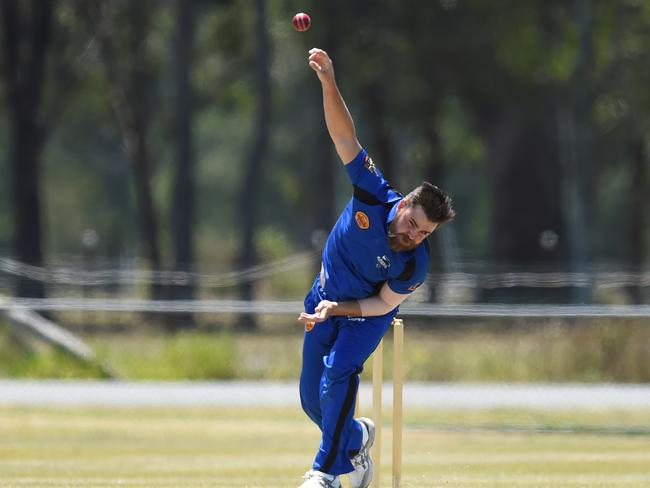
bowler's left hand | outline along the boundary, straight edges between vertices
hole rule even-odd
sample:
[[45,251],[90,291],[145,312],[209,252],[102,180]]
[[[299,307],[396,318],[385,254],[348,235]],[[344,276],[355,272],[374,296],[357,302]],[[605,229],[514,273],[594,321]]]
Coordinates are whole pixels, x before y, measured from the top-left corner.
[[309,314],[303,311],[298,318],[299,321],[305,323],[317,323],[322,322],[328,319],[338,304],[334,302],[326,300],[322,300],[315,308],[315,312],[313,314]]

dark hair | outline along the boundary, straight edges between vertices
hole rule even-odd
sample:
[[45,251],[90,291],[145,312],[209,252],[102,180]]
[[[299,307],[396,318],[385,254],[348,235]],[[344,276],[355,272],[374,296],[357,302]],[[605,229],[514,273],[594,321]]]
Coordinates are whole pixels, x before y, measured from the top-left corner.
[[420,205],[423,209],[428,220],[433,223],[441,224],[449,221],[453,219],[455,215],[450,196],[431,183],[425,181],[419,186],[409,193],[405,198],[409,206]]

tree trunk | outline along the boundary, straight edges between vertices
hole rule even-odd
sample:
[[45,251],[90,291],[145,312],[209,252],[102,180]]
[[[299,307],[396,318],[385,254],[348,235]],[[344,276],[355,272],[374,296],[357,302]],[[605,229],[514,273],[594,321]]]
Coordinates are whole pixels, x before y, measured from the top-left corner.
[[[254,4],[255,18],[255,25],[254,30],[256,37],[254,58],[258,100],[253,137],[245,162],[244,176],[240,193],[240,204],[242,224],[242,247],[239,262],[241,268],[245,269],[253,265],[256,261],[255,242],[256,217],[258,208],[258,200],[261,189],[262,173],[268,148],[271,111],[270,49],[270,43],[266,21],[266,0],[255,0]],[[241,299],[246,300],[252,300],[254,296],[253,291],[253,283],[247,282],[241,286]],[[256,327],[255,316],[246,313],[241,320],[240,327],[246,329],[252,329]]]
[[[570,83],[570,107],[568,112],[562,109],[564,124],[559,133],[564,140],[564,157],[566,170],[565,187],[565,208],[568,212],[567,218],[569,261],[569,267],[571,272],[590,274],[592,270],[590,266],[592,253],[591,239],[594,178],[596,170],[592,153],[593,139],[591,123],[593,100],[594,95],[585,88],[591,85],[589,78],[593,67],[594,51],[592,37],[591,7],[588,0],[574,0],[574,20],[578,28],[579,48],[575,72]],[[575,303],[589,303],[593,299],[591,286],[573,287],[570,300]]]
[[[505,109],[489,122],[490,116],[483,117],[482,125],[486,130],[490,159],[493,163],[491,186],[493,190],[492,233],[492,246],[491,257],[494,262],[493,272],[525,270],[541,265],[552,266],[562,261],[564,246],[564,222],[561,201],[561,170],[554,114],[545,109],[544,101],[540,100],[523,107]],[[563,290],[544,291],[542,295],[537,288],[513,287],[482,291],[482,299],[489,301],[512,301],[536,303],[547,301],[555,302],[562,301]],[[526,121],[526,125],[521,127],[522,121]]]
[[[194,2],[185,0],[176,0],[177,32],[175,46],[176,65],[175,69],[176,81],[176,118],[175,122],[176,154],[176,173],[174,183],[172,218],[172,224],[174,251],[174,269],[190,273],[194,272],[194,250],[193,246],[194,230],[195,189],[194,180],[194,154],[192,140],[192,128],[193,100],[190,79],[194,33]],[[193,299],[196,283],[190,277],[187,282],[171,288],[172,298],[186,300]],[[173,329],[190,328],[195,324],[192,314],[174,314],[172,323],[167,324]]]
[[[127,66],[126,90],[129,104],[132,108],[130,130],[132,137],[130,137],[131,147],[127,146],[134,169],[134,189],[136,193],[145,250],[153,270],[158,272],[162,267],[158,221],[154,206],[151,179],[151,157],[148,143],[151,115],[153,103],[151,96],[153,90],[151,85],[152,79],[146,46],[146,34],[149,30],[150,3],[140,1],[128,3],[128,13],[131,24],[128,34],[128,43],[131,53],[130,62]],[[165,298],[165,285],[154,283],[151,290],[153,299]]]
[[[42,103],[48,47],[51,36],[53,12],[55,4],[53,0],[31,1],[29,7],[19,2],[3,1],[0,5],[2,15],[3,59],[3,75],[8,93],[10,116],[10,157],[13,183],[12,203],[14,219],[13,253],[19,261],[32,265],[39,266],[43,264],[40,197],[40,160],[46,132]],[[44,283],[23,278],[17,281],[16,295],[27,297],[45,297]]]
[[[146,49],[146,34],[149,30],[148,26],[150,10],[150,4],[144,1],[119,3],[113,0],[109,2],[88,1],[81,4],[83,14],[93,30],[98,42],[99,54],[109,81],[111,103],[120,127],[127,155],[133,167],[133,181],[143,249],[151,268],[155,272],[162,269],[158,224],[152,196],[151,181],[151,159],[148,143],[152,103],[151,96],[152,90],[150,69]],[[124,56],[116,48],[117,32],[114,25],[119,22],[127,22],[126,27],[118,32],[126,31],[128,56]],[[151,287],[151,296],[155,299],[165,298],[165,286],[154,282]],[[125,65],[119,63],[123,56],[127,61]]]
[[[645,148],[645,141],[643,137],[639,137],[634,143],[631,160],[632,168],[630,195],[630,209],[628,235],[629,249],[629,258],[631,262],[631,270],[636,273],[642,273],[647,255],[647,241],[646,237],[648,200],[647,191],[648,174],[647,169],[647,160]],[[642,287],[639,280],[638,284],[627,289],[630,300],[633,304],[640,304],[644,303]]]

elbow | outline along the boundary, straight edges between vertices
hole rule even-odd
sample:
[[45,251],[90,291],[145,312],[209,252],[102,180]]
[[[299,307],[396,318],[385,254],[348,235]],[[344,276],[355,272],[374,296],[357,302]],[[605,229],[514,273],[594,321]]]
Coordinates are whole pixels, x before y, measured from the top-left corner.
[[377,296],[370,299],[364,300],[359,302],[360,309],[362,317],[383,316],[392,311],[395,307],[391,304],[386,302]]
[[342,134],[332,135],[332,140],[337,148],[352,150],[356,147],[360,145],[356,137],[356,135],[353,130],[352,134],[346,133]]
[[359,153],[361,149],[361,147],[355,136],[352,138],[344,137],[346,138],[333,138],[334,144],[337,152],[341,160],[346,164],[353,160]]

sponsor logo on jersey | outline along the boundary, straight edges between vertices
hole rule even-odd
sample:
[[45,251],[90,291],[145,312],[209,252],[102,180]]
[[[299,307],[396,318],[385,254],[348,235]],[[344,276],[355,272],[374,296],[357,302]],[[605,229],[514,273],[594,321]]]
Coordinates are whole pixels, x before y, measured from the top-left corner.
[[416,290],[421,284],[422,283],[417,283],[407,288],[409,289],[407,290],[412,292]]
[[364,165],[365,169],[366,169],[375,175],[378,176],[378,172],[376,167],[374,163],[371,158],[367,155],[366,154],[364,161]]
[[309,332],[314,328],[315,324],[315,322],[307,322],[305,325],[305,332]]
[[390,259],[385,255],[381,256],[377,256],[377,262],[376,267],[379,268],[387,269],[391,266]]
[[354,216],[356,222],[359,228],[365,230],[369,228],[370,224],[368,216],[364,213],[360,211],[357,211]]

